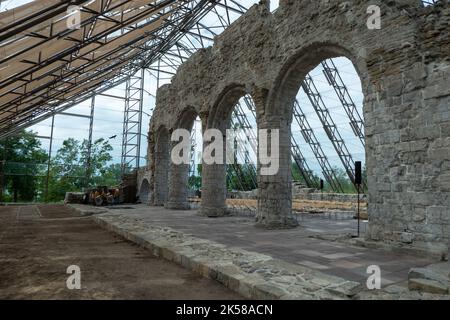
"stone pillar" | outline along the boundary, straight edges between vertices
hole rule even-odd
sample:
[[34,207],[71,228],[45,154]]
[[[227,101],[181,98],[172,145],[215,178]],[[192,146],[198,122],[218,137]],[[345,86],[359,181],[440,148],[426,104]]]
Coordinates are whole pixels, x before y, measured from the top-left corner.
[[157,143],[156,141],[155,156],[155,163],[154,186],[154,198],[153,198],[155,206],[163,206],[167,202],[168,196],[168,176],[170,159],[168,139],[168,132],[165,130],[159,133]]
[[[210,217],[219,217],[227,215],[226,204],[226,196],[227,192],[226,187],[226,164],[216,164],[208,165],[202,160],[202,178],[201,201],[200,214]],[[202,116],[202,128],[207,128],[207,116]],[[203,151],[208,143],[203,142]],[[220,131],[225,132],[225,129]],[[224,147],[225,149],[225,142]]]
[[[260,154],[259,156],[260,144],[258,144],[258,209],[257,213],[256,226],[271,229],[279,229],[292,228],[298,226],[298,224],[292,213],[292,193],[291,156],[291,132],[290,121],[277,117],[268,117],[258,122],[258,130],[263,129],[271,129],[269,130],[279,129],[279,171],[274,175],[263,175],[261,171]],[[278,147],[272,145],[268,150]],[[267,142],[271,143],[270,134]],[[257,138],[260,139],[260,131]]]
[[165,208],[169,209],[178,210],[189,210],[190,206],[188,200],[188,191],[189,169],[189,165],[184,164],[176,165],[171,162],[170,166],[169,181],[168,200],[166,204],[165,203]]
[[201,203],[201,214],[210,217],[217,217],[226,215],[226,165],[208,165],[202,164],[202,180]]
[[[148,145],[147,156],[149,175],[149,193],[148,204],[153,206],[154,202],[154,198],[155,176],[155,134],[153,130],[149,130],[148,135]],[[150,126],[151,128],[151,123]]]

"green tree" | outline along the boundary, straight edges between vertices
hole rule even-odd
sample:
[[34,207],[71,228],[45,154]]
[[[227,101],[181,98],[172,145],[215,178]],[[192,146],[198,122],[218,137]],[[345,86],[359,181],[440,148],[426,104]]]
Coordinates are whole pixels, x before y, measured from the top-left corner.
[[101,184],[110,185],[109,183],[117,179],[117,175],[119,175],[117,166],[111,165],[107,166],[112,159],[111,152],[113,147],[103,138],[95,140],[92,144],[89,153],[89,143],[87,139],[81,142],[72,138],[63,141],[63,146],[58,150],[56,155],[52,160],[49,188],[49,201],[59,201],[63,199],[67,191],[80,191],[85,187],[92,187]]
[[356,192],[355,188],[353,184],[349,178],[345,170],[339,167],[333,167],[333,170],[336,176],[336,177],[343,189],[344,193],[354,193]]
[[36,137],[34,132],[20,131],[19,133],[4,139],[0,142],[0,154],[5,162],[3,166],[4,176],[3,182],[6,189],[6,196],[10,196],[14,202],[21,201],[34,201],[38,193],[39,179],[45,175],[46,168],[45,164],[48,158],[47,154],[41,147],[41,143]]
[[111,164],[108,166],[103,170],[101,170],[101,175],[93,177],[92,179],[93,183],[93,185],[98,186],[115,186],[119,184],[121,180],[121,175],[122,171],[121,168],[121,164],[114,163],[116,164]]
[[247,164],[236,164],[232,165],[227,165],[227,188],[229,191],[233,190],[246,191],[250,191],[257,188],[257,183],[256,170],[253,165]]

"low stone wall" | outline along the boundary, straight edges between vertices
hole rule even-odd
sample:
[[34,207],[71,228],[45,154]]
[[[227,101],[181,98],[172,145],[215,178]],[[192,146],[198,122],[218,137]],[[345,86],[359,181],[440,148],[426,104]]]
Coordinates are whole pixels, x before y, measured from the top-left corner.
[[[348,194],[328,193],[324,193],[318,192],[314,189],[305,188],[299,189],[293,188],[292,194],[293,200],[302,200],[321,201],[344,202],[357,202],[357,194]],[[251,191],[234,191],[228,192],[228,198],[235,199],[257,199],[257,190],[253,190]],[[363,194],[360,195],[360,200],[367,203],[367,196]]]
[[[296,200],[303,200],[320,201],[343,202],[349,202],[356,203],[357,201],[357,194],[345,194],[327,193],[323,193],[315,192],[313,193],[299,193],[293,194],[293,199]],[[365,195],[360,195],[360,199],[361,201],[366,202],[367,200],[367,196]]]

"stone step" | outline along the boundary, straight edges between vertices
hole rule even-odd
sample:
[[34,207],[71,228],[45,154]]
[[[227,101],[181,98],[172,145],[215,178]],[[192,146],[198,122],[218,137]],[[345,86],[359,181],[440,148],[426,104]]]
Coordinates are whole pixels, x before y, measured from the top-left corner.
[[416,290],[424,292],[440,294],[450,294],[450,265],[447,263],[440,263],[424,268],[412,268],[408,275],[408,286],[410,290]]

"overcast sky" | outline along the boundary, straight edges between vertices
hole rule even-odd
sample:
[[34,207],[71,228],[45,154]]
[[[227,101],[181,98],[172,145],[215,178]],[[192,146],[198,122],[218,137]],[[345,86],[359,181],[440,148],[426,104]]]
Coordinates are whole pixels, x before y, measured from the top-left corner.
[[[94,139],[117,136],[109,141],[114,148],[113,157],[115,163],[120,163],[124,109],[124,100],[98,96],[95,100],[94,126],[93,135]],[[349,120],[332,87],[328,85],[320,67],[310,71],[315,83],[322,95],[326,104],[334,118],[339,130],[355,160],[360,160],[364,162],[364,149],[353,133],[349,125]],[[70,137],[82,140],[88,138],[89,119],[79,118],[62,115],[56,115],[55,120],[54,139],[52,156],[60,148],[63,141]],[[338,157],[331,143],[327,137],[318,118],[304,93],[299,91],[298,99],[325,152],[333,165],[342,167]],[[337,58],[335,62],[358,108],[362,114],[362,98],[361,83],[351,62],[345,58]],[[144,158],[147,149],[146,142],[146,135],[151,112],[154,107],[154,96],[157,85],[154,76],[146,72],[144,103],[143,131],[141,154]],[[302,151],[312,169],[319,174],[320,168],[313,154],[301,135],[295,121],[292,127],[294,137],[300,145]],[[48,119],[30,128],[42,136],[50,136],[51,119]],[[91,101],[86,101],[66,111],[68,112],[85,115],[89,115]],[[0,5],[0,10],[11,9],[15,6],[30,2],[30,0],[3,0]],[[109,94],[120,96],[125,96],[125,85],[109,90]],[[204,18],[204,23],[209,25],[217,23],[217,16],[209,15]],[[237,1],[247,7],[258,2],[258,0]],[[42,147],[48,150],[49,143],[47,139],[42,139]],[[272,10],[278,6],[278,1],[272,1]],[[249,112],[250,123],[255,124],[254,120]],[[160,85],[171,80],[160,81]],[[200,126],[196,125],[198,132],[200,132]]]

